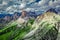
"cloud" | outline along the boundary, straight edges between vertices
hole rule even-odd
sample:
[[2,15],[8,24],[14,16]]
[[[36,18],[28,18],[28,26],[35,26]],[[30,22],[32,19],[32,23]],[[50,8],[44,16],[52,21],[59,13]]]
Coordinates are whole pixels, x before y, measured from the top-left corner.
[[[6,8],[6,11],[12,10],[15,11],[13,10],[18,11],[22,11],[22,9],[26,10],[27,11],[45,11],[49,9],[50,8],[56,8],[57,9],[60,4],[60,0],[53,0],[55,1],[49,0],[21,0],[23,1],[19,0],[21,1],[15,1],[17,0],[13,1],[15,0],[3,0],[2,5],[1,3],[2,6],[0,8],[3,8],[5,7],[4,5],[6,5],[6,7],[5,10]],[[12,1],[13,3],[13,5],[9,5],[9,2]],[[15,6],[15,4],[16,4],[16,5]],[[2,9],[0,9],[0,10],[1,10]]]
[[55,1],[51,0],[42,0],[37,3],[40,7],[40,9],[45,10],[45,11],[50,8],[56,8],[57,6],[57,9],[60,4],[60,0],[53,0]]
[[31,11],[35,11],[35,9],[33,8],[28,8],[24,9],[28,12]]
[[7,5],[7,2],[3,1],[2,3],[3,5]]
[[42,0],[38,2],[38,5],[43,6],[43,5],[47,5],[50,0]]
[[54,7],[58,6],[59,4],[60,6],[60,0],[56,0],[53,2],[54,1],[49,1],[49,6]]
[[42,0],[43,1],[39,1],[38,5],[40,5],[40,6],[45,4],[46,1]]
[[31,9],[33,8],[27,8],[24,10],[29,11],[33,10]]
[[57,5],[57,1],[52,2],[54,1],[49,1],[49,6],[53,7]]
[[26,7],[26,4],[22,3],[21,3],[20,7],[19,5],[20,9],[22,9]]
[[10,10],[12,7],[13,6],[11,6],[7,8],[6,11]]

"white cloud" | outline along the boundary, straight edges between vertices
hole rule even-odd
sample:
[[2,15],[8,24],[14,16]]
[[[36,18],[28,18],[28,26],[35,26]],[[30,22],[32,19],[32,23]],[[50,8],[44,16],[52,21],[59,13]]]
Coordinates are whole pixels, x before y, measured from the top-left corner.
[[48,2],[51,0],[42,0],[38,2],[38,5],[42,6],[48,4]]
[[54,1],[49,1],[49,6],[55,7],[54,6],[56,5],[57,1],[52,2]]
[[31,8],[26,8],[25,10],[27,11],[31,11]]
[[[44,10],[44,11],[50,8],[50,7],[53,7],[54,8],[54,7],[58,7],[60,5],[60,0],[56,0],[54,2],[52,0],[42,0],[38,2],[35,2],[36,0],[24,0],[22,1],[20,0],[20,2],[17,3],[21,4],[18,6],[14,4],[14,5],[12,5],[8,7],[6,7],[7,8],[6,11],[14,9],[14,10],[20,9],[19,12],[22,9],[26,10],[26,11],[30,11],[31,10],[31,11],[34,11],[35,10],[35,11],[41,11],[42,10],[43,11]],[[1,5],[7,5],[8,6],[9,5],[8,3],[10,2],[6,0],[6,1],[3,1],[3,3]],[[15,2],[14,0],[13,2]],[[30,3],[32,3],[31,5]],[[27,5],[28,3],[29,5]],[[12,1],[12,0],[11,0]],[[7,4],[8,4],[8,5]],[[13,7],[13,8],[12,8]],[[36,10],[37,9],[37,10]]]
[[7,8],[6,11],[10,10],[12,7],[13,6],[11,6]]
[[42,0],[38,2],[38,6],[39,5],[41,10],[46,10],[52,7],[53,8],[55,8],[59,6],[60,4],[60,0],[53,0],[55,1],[49,0]]
[[60,6],[60,0],[56,0],[53,2],[54,1],[49,1],[49,6],[54,7],[58,6],[59,4]]
[[7,5],[7,2],[3,1],[3,5]]
[[28,8],[24,9],[28,12],[31,11],[35,11],[35,9],[33,8]]
[[45,3],[45,1],[43,0],[41,2],[40,0],[38,5],[44,5]]
[[26,4],[22,3],[21,3],[20,7],[19,5],[20,9],[22,9],[26,7]]

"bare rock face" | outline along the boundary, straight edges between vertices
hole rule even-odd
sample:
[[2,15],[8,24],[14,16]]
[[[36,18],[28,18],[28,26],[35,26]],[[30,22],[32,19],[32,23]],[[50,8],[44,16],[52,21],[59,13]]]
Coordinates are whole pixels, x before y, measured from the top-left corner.
[[[56,40],[58,34],[58,30],[59,30],[58,28],[60,27],[58,25],[59,23],[58,22],[60,22],[60,15],[56,14],[55,12],[51,12],[51,11],[49,11],[37,17],[37,19],[35,21],[33,25],[32,28],[34,28],[35,27],[35,29],[33,31],[34,31],[34,34],[33,35],[29,35],[29,32],[27,37],[26,40]],[[32,31],[30,31],[31,33]],[[30,38],[29,36],[31,36]],[[50,27],[49,27],[50,26]],[[50,29],[51,28],[51,29]],[[35,30],[36,29],[36,30]],[[31,34],[32,34],[32,33]],[[29,38],[28,37],[29,37]]]
[[43,14],[42,15],[37,17],[38,19],[38,20],[42,21],[40,20],[45,20],[49,22],[52,21],[56,20],[53,18],[58,15],[52,12],[47,12]]
[[[53,12],[48,11],[48,12],[45,13],[37,17],[36,22],[46,21],[47,22],[50,24],[53,24],[57,30],[57,32],[55,29],[55,33],[53,29],[52,29],[40,40],[44,40],[42,39],[46,40],[56,40],[59,30],[60,31],[59,27],[60,29],[60,15],[57,14]],[[53,34],[54,36],[54,37],[52,36]],[[52,33],[52,31],[53,31],[53,32]],[[54,34],[55,34],[56,35],[54,35]],[[47,39],[47,38],[48,38],[49,39]]]

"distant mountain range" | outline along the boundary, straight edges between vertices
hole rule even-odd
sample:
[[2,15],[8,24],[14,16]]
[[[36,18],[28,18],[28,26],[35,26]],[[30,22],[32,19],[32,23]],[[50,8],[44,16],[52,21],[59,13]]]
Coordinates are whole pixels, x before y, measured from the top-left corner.
[[[4,18],[6,16],[10,16],[10,17],[14,15],[15,14],[0,14],[0,18]],[[19,13],[17,13],[17,16],[22,15]]]
[[50,8],[50,9],[46,11],[46,12],[50,11],[48,12],[53,12],[57,14],[58,13],[54,8]]
[[[4,18],[6,16],[10,16],[10,17],[14,15],[16,14],[15,13],[13,14],[9,14],[5,13],[7,14],[0,14],[0,18]],[[27,15],[33,17],[37,17],[38,15],[34,12],[28,12]],[[17,12],[17,14],[15,15],[20,16],[22,14]]]
[[[40,19],[40,21],[44,20],[45,22],[45,20],[49,22],[51,21],[53,23],[57,21],[58,20],[60,20],[59,17],[60,19],[60,15],[54,10],[56,9],[52,9],[52,8],[48,10],[44,13],[37,17],[38,22]],[[57,19],[56,20],[56,18],[57,18]]]
[[[18,15],[18,17],[22,14],[18,12],[17,12],[13,14],[6,14],[8,13],[4,14],[0,14],[0,18],[5,18],[3,17],[9,16],[11,19],[11,16],[13,20],[13,18],[16,14],[16,18]],[[37,13],[39,12],[30,12],[32,11],[28,12],[27,11],[27,15],[31,17],[35,17],[35,18],[40,15],[45,14],[42,12]],[[47,12],[53,12],[57,14],[59,13],[54,9],[52,8],[46,11]],[[40,13],[40,14],[39,15],[39,13]]]
[[4,18],[6,16],[12,16],[14,14],[0,14],[0,18]]
[[[38,14],[38,12],[32,12],[30,11],[30,12],[27,12],[27,15],[30,16],[32,18],[34,17],[34,18],[37,18],[38,17],[38,19],[37,20],[43,20],[43,19],[46,20],[51,18],[51,16],[53,16],[58,13],[55,11],[55,9],[52,9],[52,8],[46,11],[45,13],[41,13],[39,12],[40,14]],[[7,14],[7,13],[6,14],[0,14],[0,22],[2,24],[2,23],[8,23],[11,22],[12,20],[17,20],[20,17],[21,13],[16,12],[16,13],[13,14]],[[50,12],[52,12],[51,14]],[[54,14],[54,13],[56,13]],[[46,18],[48,18],[46,19]],[[39,17],[38,16],[39,16]],[[48,21],[49,21],[49,20]]]

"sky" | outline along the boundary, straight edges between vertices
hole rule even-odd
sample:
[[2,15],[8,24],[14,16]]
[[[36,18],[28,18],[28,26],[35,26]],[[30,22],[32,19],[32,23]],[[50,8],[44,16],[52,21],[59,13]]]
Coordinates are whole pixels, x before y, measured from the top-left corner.
[[0,0],[0,12],[8,12],[8,13],[21,12],[22,10],[31,11],[37,11],[35,12],[39,11],[37,12],[44,11],[44,12],[51,8],[55,8],[57,12],[58,11],[60,14],[60,0]]

